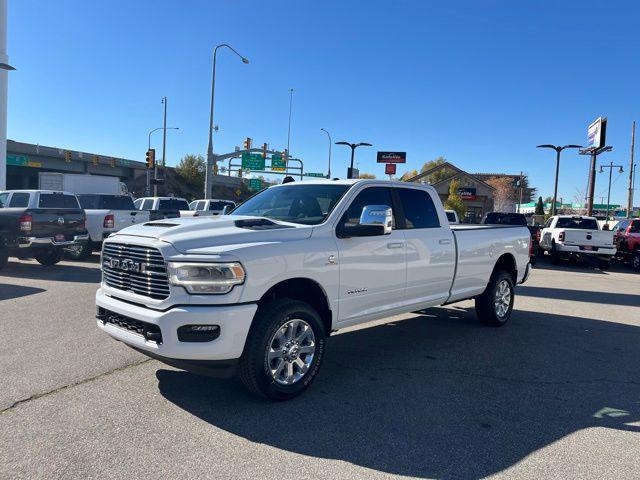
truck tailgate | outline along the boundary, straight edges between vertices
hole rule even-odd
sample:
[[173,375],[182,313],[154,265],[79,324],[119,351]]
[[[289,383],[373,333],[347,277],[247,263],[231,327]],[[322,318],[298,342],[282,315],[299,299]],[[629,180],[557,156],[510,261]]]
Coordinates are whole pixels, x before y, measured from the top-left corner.
[[596,250],[600,247],[613,248],[613,232],[611,231],[590,230],[582,229],[564,229],[564,240],[564,244],[569,246],[573,245],[578,246],[585,250]]
[[[44,208],[42,209],[29,209],[24,213],[32,216],[30,236],[41,238],[56,237],[55,235],[64,236],[64,240],[73,240],[73,236],[80,234],[85,232],[85,215],[82,209],[66,209]],[[58,237],[57,240],[61,241],[63,237]]]

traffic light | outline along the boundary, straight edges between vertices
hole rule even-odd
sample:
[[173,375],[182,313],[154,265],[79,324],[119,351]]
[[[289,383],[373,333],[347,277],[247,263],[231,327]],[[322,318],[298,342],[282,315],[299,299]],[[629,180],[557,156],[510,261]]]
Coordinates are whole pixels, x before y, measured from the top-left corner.
[[217,164],[214,164],[213,167],[213,174],[216,175],[218,174],[219,169]]
[[93,155],[92,160],[93,165],[96,166],[99,164],[99,156],[97,155]]
[[288,149],[284,149],[283,156],[285,160],[289,158],[289,154]]
[[110,160],[110,165],[111,167],[115,167],[116,165],[116,159],[112,157]]
[[262,155],[265,160],[267,157],[267,153],[268,145],[267,143],[263,143],[262,150],[263,148],[263,152]]
[[243,171],[241,167],[238,171],[238,177],[242,177]]
[[64,154],[65,162],[67,163],[71,163],[71,152],[67,150],[66,150]]
[[155,149],[149,149],[146,153],[146,160],[147,168],[150,169],[154,168],[155,164]]
[[251,149],[252,141],[252,139],[248,137],[244,140],[243,146],[245,150]]

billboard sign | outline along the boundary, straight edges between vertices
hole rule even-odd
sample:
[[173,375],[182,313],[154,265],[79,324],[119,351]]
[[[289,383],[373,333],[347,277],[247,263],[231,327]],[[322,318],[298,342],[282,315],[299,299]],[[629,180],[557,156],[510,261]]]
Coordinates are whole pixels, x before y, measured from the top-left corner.
[[395,163],[393,164],[402,163],[406,163],[406,152],[389,152],[377,151],[377,163]]
[[395,175],[396,173],[396,164],[394,163],[387,163],[385,166],[385,174],[390,175]]
[[458,195],[464,200],[475,200],[476,198],[476,188],[474,187],[462,187],[458,188]]
[[606,142],[606,131],[607,119],[600,117],[597,119],[588,126],[588,135],[587,148],[597,149],[605,146]]

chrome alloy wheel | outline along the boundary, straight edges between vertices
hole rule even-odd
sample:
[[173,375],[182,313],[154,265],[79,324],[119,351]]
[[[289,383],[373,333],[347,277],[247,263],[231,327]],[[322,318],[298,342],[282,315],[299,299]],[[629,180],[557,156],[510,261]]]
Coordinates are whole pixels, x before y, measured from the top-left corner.
[[494,304],[495,312],[498,317],[502,318],[506,315],[509,310],[511,302],[511,293],[510,286],[508,281],[503,279],[497,286],[494,300]]
[[308,323],[300,319],[292,319],[283,324],[272,336],[269,342],[266,361],[268,369],[272,377],[279,385],[292,385],[302,379],[308,371],[314,359],[316,347],[314,332]]

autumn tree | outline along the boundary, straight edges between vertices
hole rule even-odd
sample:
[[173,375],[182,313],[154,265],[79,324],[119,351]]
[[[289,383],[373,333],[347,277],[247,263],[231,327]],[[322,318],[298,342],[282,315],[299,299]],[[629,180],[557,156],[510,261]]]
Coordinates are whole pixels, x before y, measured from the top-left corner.
[[359,176],[360,179],[376,179],[376,175],[369,173],[360,173]]
[[415,169],[404,173],[400,178],[401,181],[406,181],[418,175],[418,171]]
[[[444,167],[429,175],[422,180],[427,183],[434,184],[439,182],[451,176],[451,174],[446,167]],[[432,169],[447,162],[446,158],[440,156],[435,159],[424,163],[419,173],[423,173]]]
[[183,157],[175,169],[177,174],[186,182],[192,185],[202,185],[204,189],[204,185],[206,166],[206,162],[202,155],[187,154]]
[[460,219],[464,218],[466,212],[466,208],[461,197],[458,192],[459,186],[459,181],[455,179],[451,181],[449,188],[449,194],[447,199],[444,205],[445,209],[454,210],[458,215]]
[[492,177],[485,182],[495,189],[494,194],[494,210],[500,212],[508,212],[513,211],[513,205],[515,202],[515,192],[512,178],[508,177]]

